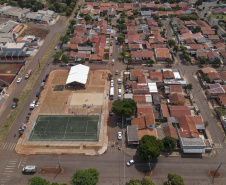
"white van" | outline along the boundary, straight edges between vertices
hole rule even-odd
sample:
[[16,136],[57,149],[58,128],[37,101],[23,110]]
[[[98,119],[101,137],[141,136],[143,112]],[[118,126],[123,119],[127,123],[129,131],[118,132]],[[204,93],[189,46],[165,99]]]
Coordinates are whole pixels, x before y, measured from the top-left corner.
[[118,89],[118,95],[121,95],[121,89]]
[[118,84],[121,84],[121,79],[118,79]]
[[36,171],[36,166],[32,165],[29,165],[25,166],[22,170],[23,173],[35,173]]

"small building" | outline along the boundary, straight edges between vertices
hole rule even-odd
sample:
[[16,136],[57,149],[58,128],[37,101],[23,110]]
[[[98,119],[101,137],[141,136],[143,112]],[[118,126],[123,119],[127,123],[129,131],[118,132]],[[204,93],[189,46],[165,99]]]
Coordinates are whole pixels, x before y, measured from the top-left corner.
[[128,145],[138,145],[139,143],[138,127],[138,125],[128,125],[127,128],[127,139]]
[[217,99],[220,105],[224,108],[226,108],[226,94],[222,94],[220,95],[219,95]]
[[175,117],[177,118],[182,116],[191,115],[191,112],[189,108],[187,107],[189,106],[169,106],[169,110],[171,117]]
[[178,93],[172,93],[174,94],[170,94],[169,97],[170,104],[175,105],[185,105],[186,101],[184,96],[182,94]]

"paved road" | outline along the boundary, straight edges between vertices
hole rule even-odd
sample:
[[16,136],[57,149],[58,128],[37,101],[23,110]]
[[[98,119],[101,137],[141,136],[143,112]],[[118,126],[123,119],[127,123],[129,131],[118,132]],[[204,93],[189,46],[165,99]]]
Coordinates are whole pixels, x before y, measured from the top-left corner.
[[[226,147],[223,141],[223,136],[218,126],[215,119],[211,116],[211,112],[205,102],[204,96],[199,91],[200,87],[192,74],[197,71],[198,67],[179,64],[172,68],[178,68],[183,72],[184,72],[187,79],[193,86],[192,92],[198,106],[205,121],[209,121],[209,129],[214,142],[219,144],[216,150],[217,154],[215,157],[194,158],[178,157],[160,157],[157,164],[153,163],[150,165],[155,167],[152,176],[146,176],[153,179],[158,184],[162,184],[163,180],[165,180],[169,172],[180,174],[185,180],[186,184],[210,184],[212,179],[208,176],[208,170],[216,169],[221,161],[225,162]],[[101,156],[89,156],[67,155],[62,155],[60,158],[60,164],[65,169],[64,173],[57,176],[49,175],[45,175],[37,173],[36,175],[46,178],[52,182],[69,183],[71,175],[78,169],[86,169],[92,167],[97,168],[100,173],[100,184],[125,184],[125,182],[132,178],[143,178],[144,176],[143,169],[147,169],[147,164],[142,163],[135,157],[136,165],[129,167],[125,167],[125,162],[131,159],[131,157],[126,155],[121,151],[117,149],[117,146],[111,147],[111,145],[117,141],[117,132],[122,129],[117,125],[117,119],[113,116],[109,118],[108,124],[109,146],[107,153]],[[56,167],[60,156],[52,155],[36,155],[26,156],[16,154],[14,150],[17,138],[13,138],[13,134],[15,133],[29,111],[24,108],[20,114],[15,124],[5,142],[0,149],[1,162],[0,169],[0,184],[27,184],[27,180],[33,176],[27,175],[22,175],[21,170],[25,165],[34,164],[39,168],[44,167]],[[33,90],[29,96],[25,104],[25,108],[29,106],[30,103],[33,99],[45,74],[59,66],[51,64],[45,68]],[[120,71],[126,68],[126,65],[116,60],[115,65],[110,64],[90,64],[91,69],[108,69],[114,73],[117,68]],[[226,178],[225,177],[215,180],[215,184],[224,184]],[[226,165],[224,162],[220,170],[226,175]],[[113,53],[113,57],[117,59],[117,46]],[[163,67],[159,65],[153,68],[159,68]],[[113,76],[114,80],[116,80],[117,76]],[[142,67],[146,69],[150,67]],[[122,144],[119,141],[119,146]]]

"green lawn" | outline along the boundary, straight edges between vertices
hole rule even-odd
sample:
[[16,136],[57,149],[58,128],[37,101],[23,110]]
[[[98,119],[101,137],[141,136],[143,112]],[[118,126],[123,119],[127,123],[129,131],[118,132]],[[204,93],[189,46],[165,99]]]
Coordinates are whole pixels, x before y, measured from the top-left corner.
[[225,20],[226,19],[226,15],[224,15],[220,14],[220,15],[211,14],[210,16],[215,19],[220,19]]

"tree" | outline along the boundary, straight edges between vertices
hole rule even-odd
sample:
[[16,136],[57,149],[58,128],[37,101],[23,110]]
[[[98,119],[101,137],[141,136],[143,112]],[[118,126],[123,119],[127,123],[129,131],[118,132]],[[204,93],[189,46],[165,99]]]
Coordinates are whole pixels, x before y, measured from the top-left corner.
[[163,25],[161,21],[158,22],[158,27],[162,27]]
[[93,18],[89,15],[86,15],[84,18],[86,22],[88,22]]
[[186,85],[185,88],[185,89],[190,90],[194,89],[193,88],[192,84],[190,83]]
[[139,14],[138,10],[134,10],[133,13],[133,15],[138,15]]
[[117,37],[117,41],[121,44],[124,44],[122,43],[126,40],[125,39],[123,36],[118,36],[120,37]]
[[203,0],[202,2],[202,0],[197,0],[195,3],[196,6],[202,5]]
[[199,60],[201,64],[205,64],[206,62],[206,58],[202,57],[199,57]]
[[170,47],[175,46],[176,43],[175,40],[171,39],[168,39],[168,43]]
[[105,53],[104,55],[104,59],[107,60],[109,59],[109,53]]
[[150,65],[152,65],[156,62],[152,59],[148,60],[145,62]]
[[130,15],[132,16],[128,16],[128,19],[133,20],[135,19],[134,16]]
[[62,61],[66,63],[68,63],[69,60],[67,55],[65,54],[63,54],[61,58]]
[[155,184],[151,179],[145,178],[142,180],[142,185],[155,185]]
[[181,178],[182,177],[176,174],[170,173],[168,175],[168,181],[166,181],[165,180],[164,185],[185,185],[184,180]]
[[142,185],[142,181],[139,179],[132,179],[128,182],[126,182],[126,185]]
[[86,170],[77,170],[73,175],[71,179],[71,184],[74,185],[96,185],[98,181],[99,175],[100,174],[97,170],[93,168],[90,168]]
[[177,53],[179,49],[179,48],[176,44],[173,49],[173,51]]
[[214,64],[220,66],[221,64],[221,60],[218,58],[216,58],[213,62]]
[[14,102],[18,103],[19,101],[19,99],[17,98],[13,98],[13,102]]
[[173,59],[169,58],[166,59],[166,60],[169,66],[174,63]]
[[54,59],[55,60],[59,60],[60,56],[61,58],[62,53],[63,52],[59,51],[57,52],[52,56]]
[[149,41],[149,36],[145,36],[145,41]]
[[155,185],[155,184],[151,179],[145,178],[141,180],[139,179],[132,179],[128,182],[126,182],[126,185]]
[[191,32],[196,33],[201,32],[201,28],[202,27],[198,26]]
[[215,25],[211,28],[215,29],[215,30],[216,35],[219,28],[217,25]]
[[60,40],[62,43],[67,43],[70,39],[68,35],[64,35],[66,36],[62,36],[61,35]]
[[134,115],[136,108],[136,103],[133,99],[127,98],[122,100],[117,100],[113,102],[112,109],[112,110],[116,115],[120,116],[124,115],[125,117],[129,118],[133,115]]
[[112,74],[110,73],[108,73],[108,79],[111,80],[112,78]]
[[50,182],[45,179],[43,179],[40,177],[34,177],[30,179],[29,178],[28,183],[30,185],[50,185]]
[[170,150],[174,149],[176,146],[176,139],[172,137],[168,136],[164,137],[162,141],[165,149]]
[[75,19],[71,19],[70,22],[70,23],[72,26],[76,24],[76,20]]
[[71,9],[73,8],[68,8],[66,11],[66,16],[70,16],[73,10]]
[[157,22],[158,21],[160,17],[157,13],[156,15],[155,13],[154,18]]
[[158,139],[157,140],[155,136],[146,135],[144,136],[143,136],[139,143],[138,148],[139,155],[141,159],[145,161],[149,161],[154,159],[158,157],[159,157],[160,154],[162,149],[163,149],[163,144],[161,140]]

